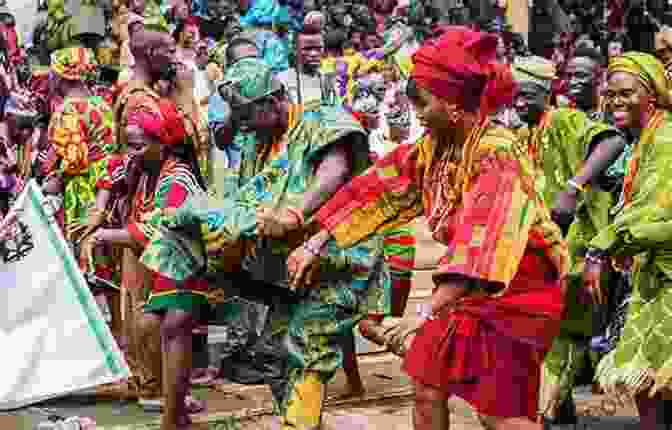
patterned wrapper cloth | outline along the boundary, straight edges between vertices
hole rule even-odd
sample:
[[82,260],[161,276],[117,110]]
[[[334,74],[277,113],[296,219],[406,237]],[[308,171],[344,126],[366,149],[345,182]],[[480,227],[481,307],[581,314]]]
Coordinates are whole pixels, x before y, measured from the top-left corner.
[[668,112],[670,88],[663,64],[650,54],[630,52],[612,60],[607,73],[626,73],[636,77],[656,100],[656,108],[642,130],[639,142],[635,145],[623,186],[623,204],[610,225],[600,231],[589,245],[593,248],[605,251],[618,267],[623,267],[625,259],[633,258],[632,273],[633,287],[624,328],[616,348],[602,359],[596,371],[597,379],[606,390],[625,389],[633,396],[650,389],[650,394],[669,391],[672,387],[672,348],[668,340],[672,332],[670,313],[672,306],[672,255],[664,244],[671,240],[670,232],[665,228],[672,216],[672,170],[672,115]]
[[[66,239],[78,243],[78,235],[74,233],[89,223],[89,213],[94,209],[97,192],[106,187],[106,176],[109,156],[117,151],[113,128],[113,116],[110,106],[99,95],[88,97],[66,97],[51,118],[48,130],[48,138],[56,157],[47,169],[47,177],[60,176],[64,182],[64,228]],[[94,52],[85,48],[76,47],[63,49],[53,53],[50,71],[63,79],[84,82],[90,80],[95,76],[96,62]],[[84,273],[95,276],[93,284],[99,286],[118,287],[118,268],[112,247],[102,246],[95,249],[93,254],[80,253],[80,265]]]

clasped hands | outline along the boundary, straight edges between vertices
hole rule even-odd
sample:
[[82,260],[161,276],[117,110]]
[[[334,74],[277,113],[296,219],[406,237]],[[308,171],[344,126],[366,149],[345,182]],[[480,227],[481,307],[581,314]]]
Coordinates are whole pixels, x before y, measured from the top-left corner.
[[[322,239],[319,234],[315,237],[311,238],[293,251],[289,256],[287,262],[289,287],[293,290],[312,286],[317,284],[320,266],[319,261],[319,253],[327,239]],[[304,227],[301,212],[288,208],[279,209],[265,208],[258,208],[257,213],[257,238],[262,239],[266,238],[273,239],[286,239],[290,233],[300,230]]]

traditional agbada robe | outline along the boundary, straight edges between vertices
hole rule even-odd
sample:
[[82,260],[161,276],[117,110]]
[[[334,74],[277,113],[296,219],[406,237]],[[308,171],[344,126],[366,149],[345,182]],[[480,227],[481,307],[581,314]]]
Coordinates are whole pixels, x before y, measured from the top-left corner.
[[[445,275],[456,275],[495,286],[497,291],[471,288],[467,294],[421,327],[405,357],[403,369],[416,381],[462,398],[476,407],[480,414],[501,417],[529,417],[536,421],[540,364],[558,330],[564,307],[564,297],[559,281],[567,272],[569,264],[566,245],[534,187],[534,175],[527,159],[516,154],[517,139],[513,133],[501,128],[485,126],[474,143],[473,169],[462,165],[471,175],[456,187],[463,192],[459,204],[450,209],[446,187],[454,177],[455,165],[443,158],[445,149],[437,147],[429,134],[413,145],[401,145],[381,159],[369,170],[346,185],[318,211],[316,218],[322,227],[330,232],[339,248],[348,248],[378,232],[406,223],[424,213],[436,240],[449,247],[434,276],[438,284]],[[465,95],[465,105],[476,102],[463,87],[481,80],[497,82],[483,66],[477,40],[454,40],[448,38],[424,46],[414,55],[416,84],[436,95]],[[486,89],[480,102],[483,115],[488,114],[500,106],[497,89]],[[467,37],[473,33],[456,31],[451,37]],[[473,54],[466,55],[464,48],[471,41]]]
[[[280,208],[292,207],[305,212],[307,218],[331,193],[323,192],[319,168],[331,151],[344,149],[350,154],[352,173],[361,173],[368,165],[368,147],[363,129],[348,113],[338,108],[290,106],[289,127],[284,136],[272,144],[262,145],[254,139],[243,139],[242,160],[237,168],[232,168],[228,190],[220,201],[204,198],[190,200],[172,216],[158,216],[147,223],[178,228],[191,225],[200,226],[202,237],[194,245],[187,247],[165,236],[155,235],[151,244],[145,249],[141,261],[153,271],[179,282],[190,277],[204,269],[205,260],[199,250],[205,247],[208,272],[237,272],[241,269],[262,278],[265,286],[287,288],[287,270],[272,271],[269,267],[282,267],[289,252],[303,241],[306,232],[301,231],[285,240],[270,241],[268,246],[248,248],[246,244],[256,245],[256,210],[261,207]],[[285,362],[282,386],[272,386],[278,410],[290,420],[302,416],[307,420],[319,419],[321,408],[308,411],[301,408],[321,404],[316,398],[300,399],[303,389],[310,389],[313,395],[322,395],[322,388],[342,365],[341,337],[352,332],[355,325],[374,307],[385,305],[383,295],[390,277],[384,269],[381,237],[375,237],[348,251],[334,249],[323,259],[320,285],[286,303],[274,304],[267,328],[272,328],[274,338],[286,346],[273,345]],[[250,98],[273,91],[265,86],[272,75],[270,69],[255,59],[243,59],[227,69],[227,79],[246,76],[241,86],[244,97]],[[308,205],[305,200],[310,194],[319,200]]]
[[[627,53],[610,62],[609,73],[624,72],[635,76],[656,99],[657,109],[641,132],[628,165],[622,195],[614,221],[600,231],[590,243],[591,248],[606,251],[616,265],[632,271],[633,289],[624,329],[616,348],[601,360],[596,372],[599,383],[609,390],[618,385],[634,396],[654,385],[653,392],[672,389],[672,349],[669,339],[672,334],[672,325],[669,318],[672,305],[672,254],[669,226],[672,215],[672,116],[669,111],[669,83],[665,77],[663,65],[651,55],[642,53]],[[628,265],[629,258],[635,262]]]
[[[539,125],[529,132],[526,146],[538,170],[537,186],[547,207],[551,207],[556,203],[558,194],[566,189],[568,181],[576,175],[592,150],[596,140],[618,132],[607,124],[591,121],[585,113],[575,109],[561,108],[545,113]],[[576,218],[569,230],[567,237],[571,259],[570,279],[576,280],[571,282],[570,293],[580,284],[580,278],[583,268],[583,257],[586,251],[587,245],[600,229],[609,223],[609,209],[614,203],[610,193],[592,186],[587,192],[582,194]],[[592,336],[592,330],[590,306],[579,309],[571,306],[568,321],[573,321],[573,326],[566,328],[575,335]]]

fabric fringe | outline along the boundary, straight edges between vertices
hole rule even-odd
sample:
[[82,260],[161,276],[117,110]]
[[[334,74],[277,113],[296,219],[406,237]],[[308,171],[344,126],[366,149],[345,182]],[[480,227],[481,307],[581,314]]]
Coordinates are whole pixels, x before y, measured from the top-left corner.
[[637,366],[634,361],[618,368],[615,364],[615,359],[614,350],[603,357],[598,364],[595,371],[595,379],[606,392],[620,391],[624,391],[634,398],[638,394],[649,388],[653,385],[654,381],[653,377],[645,366]]

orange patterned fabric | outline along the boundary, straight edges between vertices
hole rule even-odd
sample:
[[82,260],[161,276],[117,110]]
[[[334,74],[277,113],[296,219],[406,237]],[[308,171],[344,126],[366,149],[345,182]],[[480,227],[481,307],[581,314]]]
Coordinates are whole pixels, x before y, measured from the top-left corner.
[[75,176],[86,172],[92,162],[102,159],[106,152],[113,152],[115,148],[112,111],[102,98],[96,97],[81,98],[77,97],[67,97],[59,110],[52,116],[48,132],[49,140],[59,158],[62,173],[68,176]]
[[[439,273],[454,273],[478,279],[509,285],[516,273],[520,260],[528,248],[549,258],[561,276],[568,272],[568,252],[560,232],[534,189],[534,175],[528,160],[514,156],[512,150],[514,137],[506,129],[487,129],[482,138],[475,159],[476,173],[465,192],[461,204],[448,213],[432,234],[436,240],[448,246],[449,250],[440,262]],[[344,187],[318,211],[317,217],[322,226],[330,231],[341,247],[349,247],[371,234],[405,224],[423,212],[428,215],[437,203],[438,185],[434,177],[428,174],[431,159],[426,155],[432,153],[424,141],[415,145],[401,145],[380,160],[364,175],[356,178]]]

